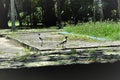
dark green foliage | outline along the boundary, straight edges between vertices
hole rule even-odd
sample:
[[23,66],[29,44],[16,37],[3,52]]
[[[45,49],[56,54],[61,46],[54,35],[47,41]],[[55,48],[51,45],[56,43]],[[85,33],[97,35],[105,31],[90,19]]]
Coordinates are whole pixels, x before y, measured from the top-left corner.
[[8,28],[7,21],[8,23],[8,17],[9,7],[10,1],[8,0],[0,0],[0,29],[4,29]]
[[93,4],[93,0],[70,0],[71,2],[70,7],[72,11],[72,17],[76,25],[79,19],[81,22],[84,21],[89,21],[87,20],[91,17],[93,17],[93,10],[92,12]]
[[44,12],[43,15],[43,24],[46,24],[44,25],[49,27],[50,26],[55,26],[56,24],[56,18],[55,14],[54,1],[52,0],[44,0],[43,11]]
[[103,5],[104,11],[104,18],[106,19],[110,19],[117,20],[118,16],[118,14],[117,7],[118,9],[117,5],[118,7],[117,2],[119,0],[103,0],[103,3],[104,7]]
[[[61,23],[61,27],[63,21],[65,25],[68,22],[76,24],[82,22],[86,22],[92,20],[93,20],[94,17],[96,18],[99,16],[94,16],[94,14],[93,1],[95,0],[59,0],[60,2],[59,6],[57,1],[57,0],[20,0],[15,0],[16,16],[16,20],[19,20],[20,26],[30,26],[31,28],[35,28],[39,27],[39,28],[44,25],[45,26],[49,27],[51,26],[55,26]],[[102,0],[104,20],[110,20],[112,19],[116,21],[117,19],[118,21],[118,5],[117,0]],[[0,28],[8,28],[7,25],[8,20],[10,20],[10,0],[0,0]],[[59,12],[59,16],[58,14]]]

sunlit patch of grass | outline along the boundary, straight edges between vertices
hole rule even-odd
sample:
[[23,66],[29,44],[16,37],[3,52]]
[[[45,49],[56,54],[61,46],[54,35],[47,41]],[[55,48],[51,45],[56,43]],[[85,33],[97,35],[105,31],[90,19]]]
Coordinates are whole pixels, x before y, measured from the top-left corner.
[[19,38],[19,36],[14,32],[9,33],[7,36],[14,37],[15,38]]
[[92,36],[98,37],[111,39],[114,40],[119,40],[119,38],[120,34],[119,36],[120,30],[120,22],[116,23],[116,22],[107,21],[105,22],[99,22],[93,23],[95,22],[90,22],[79,24],[75,26],[76,25],[66,25],[68,26],[64,27],[64,31],[71,32],[71,33],[80,34]]
[[113,36],[111,38],[114,40],[120,40],[120,33],[116,33],[111,35]]
[[[15,26],[19,26],[20,25],[19,21],[15,21]],[[10,21],[8,21],[8,26],[11,27],[12,26],[12,22]]]

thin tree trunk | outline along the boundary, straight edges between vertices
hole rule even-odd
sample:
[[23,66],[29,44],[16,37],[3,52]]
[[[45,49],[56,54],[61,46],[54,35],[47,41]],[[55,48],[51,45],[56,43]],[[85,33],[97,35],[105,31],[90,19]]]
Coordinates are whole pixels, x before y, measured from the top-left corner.
[[57,13],[58,25],[59,29],[63,28],[62,27],[61,20],[62,22],[61,15],[61,11],[60,4],[61,6],[60,0],[57,0]]
[[44,10],[43,20],[43,24],[47,27],[54,26],[56,26],[56,20],[55,11],[54,4],[54,0],[44,0],[43,8]]
[[94,4],[93,2],[94,8],[94,21],[97,20],[103,20],[104,16],[103,11],[102,0],[94,0]]
[[4,0],[0,0],[0,29],[8,29],[9,28],[8,25],[8,16],[9,6],[9,2],[10,4],[9,0],[5,0],[5,2],[2,1]]
[[11,5],[11,19],[12,25],[11,30],[14,31],[15,31],[15,7],[14,0],[10,0],[11,2],[10,1]]
[[94,23],[96,21],[95,17],[96,19],[96,6],[95,2],[96,4],[95,0],[93,2],[93,7],[94,11],[93,9],[93,14],[94,18],[93,16]]
[[[22,22],[20,17],[18,8],[17,7],[17,3],[15,1],[15,7],[17,15],[18,20],[19,20],[20,25],[18,26],[22,26]],[[17,1],[18,0],[16,0],[16,1]]]
[[118,14],[120,20],[120,0],[118,0]]

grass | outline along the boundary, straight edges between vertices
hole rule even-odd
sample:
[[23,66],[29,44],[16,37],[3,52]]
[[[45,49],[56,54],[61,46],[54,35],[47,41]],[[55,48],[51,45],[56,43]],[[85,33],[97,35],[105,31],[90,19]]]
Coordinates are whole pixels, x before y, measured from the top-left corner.
[[[19,21],[15,21],[15,26],[19,26],[20,25]],[[12,26],[12,22],[10,21],[8,21],[8,26],[11,27]]]
[[92,22],[82,23],[75,26],[76,25],[66,25],[68,26],[64,27],[64,31],[73,33],[83,35],[87,35],[96,37],[107,38],[113,40],[120,40],[120,22],[116,22],[118,23],[110,21],[106,21],[104,22],[95,22],[97,23]]
[[85,35],[76,35],[72,34],[74,35],[68,35],[70,41],[71,39],[72,41],[75,40],[73,41],[78,40],[82,41],[95,42],[99,40],[92,39],[88,37]]

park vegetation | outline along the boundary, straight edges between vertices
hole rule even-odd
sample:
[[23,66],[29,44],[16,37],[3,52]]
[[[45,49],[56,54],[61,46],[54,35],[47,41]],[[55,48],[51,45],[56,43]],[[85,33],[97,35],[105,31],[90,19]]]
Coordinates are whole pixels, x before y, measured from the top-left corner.
[[64,27],[64,31],[76,34],[82,35],[86,35],[102,38],[106,38],[106,40],[120,40],[120,22],[116,22],[118,23],[110,21],[106,21],[104,22],[94,22],[96,23],[92,22],[82,23],[75,25],[66,25],[68,26]]
[[[119,40],[120,32],[119,34],[120,30],[119,25],[120,25],[119,21],[120,13],[120,4],[119,6],[120,1],[118,0],[13,0],[14,2],[14,6],[13,6],[10,4],[12,0],[0,0],[0,29],[6,29],[11,28],[8,26],[12,26],[11,18],[14,18],[15,20],[15,26],[17,26],[17,28],[23,27],[28,28],[44,28],[42,27],[50,28],[51,26],[55,26],[60,29],[64,27],[65,27],[64,30],[68,32],[71,32],[79,34],[83,34],[97,37],[101,37],[110,39],[115,40]],[[11,6],[14,7],[14,16],[11,16],[12,10],[11,11]]]
[[[14,0],[14,7],[15,11],[14,16],[16,21],[19,22],[19,26],[28,26],[31,28],[40,28],[43,26],[49,27],[52,26],[57,26],[60,28],[68,23],[71,24],[77,24],[83,22],[87,22],[91,20],[96,21],[98,21],[102,19],[103,21],[106,20],[110,20],[117,21],[119,18],[119,0]],[[10,22],[11,18],[11,8],[9,7],[13,6],[10,4],[11,0],[0,0],[0,20],[0,27],[1,29],[5,28],[9,28],[7,24]]]

